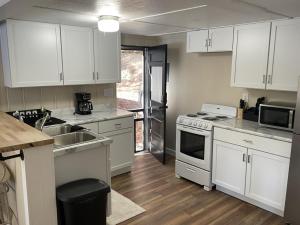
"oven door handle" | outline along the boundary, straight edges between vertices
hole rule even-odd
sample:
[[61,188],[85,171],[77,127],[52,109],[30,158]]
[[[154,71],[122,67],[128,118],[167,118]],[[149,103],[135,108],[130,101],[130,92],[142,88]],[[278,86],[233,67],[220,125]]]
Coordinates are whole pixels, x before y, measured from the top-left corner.
[[211,136],[211,133],[207,131],[203,131],[190,128],[184,127],[185,126],[181,126],[176,128],[178,129],[176,130],[183,131],[199,135],[203,135],[203,136],[207,137]]

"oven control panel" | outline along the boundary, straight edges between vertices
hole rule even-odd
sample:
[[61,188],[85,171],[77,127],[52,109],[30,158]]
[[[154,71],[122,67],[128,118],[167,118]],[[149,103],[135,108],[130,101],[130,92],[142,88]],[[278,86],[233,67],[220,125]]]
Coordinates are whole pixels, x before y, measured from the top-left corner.
[[196,119],[186,118],[182,116],[179,116],[177,119],[177,124],[179,124],[187,126],[201,129],[210,130],[212,129],[212,123],[199,119]]

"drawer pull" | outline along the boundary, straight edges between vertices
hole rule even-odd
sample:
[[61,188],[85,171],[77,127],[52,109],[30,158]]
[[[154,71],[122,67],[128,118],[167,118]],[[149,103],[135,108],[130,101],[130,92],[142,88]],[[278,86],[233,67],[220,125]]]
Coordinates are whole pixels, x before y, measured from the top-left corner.
[[195,173],[196,171],[189,168],[187,168],[185,169],[191,172]]
[[122,128],[122,127],[121,123],[117,123],[119,124],[115,124],[115,128],[118,129]]
[[253,141],[251,140],[245,140],[247,139],[243,140],[245,142],[251,144],[253,144]]

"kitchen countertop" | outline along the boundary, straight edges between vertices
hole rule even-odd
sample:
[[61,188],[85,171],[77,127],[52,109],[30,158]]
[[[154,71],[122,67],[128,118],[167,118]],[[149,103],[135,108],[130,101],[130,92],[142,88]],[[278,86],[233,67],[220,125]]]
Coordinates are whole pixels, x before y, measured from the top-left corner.
[[251,134],[268,138],[279,140],[281,141],[292,142],[293,134],[292,132],[284,131],[275,129],[267,128],[266,128],[259,126],[257,122],[250,121],[246,120],[242,120],[234,118],[231,119],[222,121],[218,121],[214,122],[214,126],[217,127],[223,128]]
[[0,112],[0,129],[1,127],[0,136],[0,153],[8,152],[22,149],[23,150],[29,148],[47,145],[53,144],[54,142],[53,138],[52,138],[36,129],[10,116],[3,112]]
[[88,115],[81,115],[75,114],[74,116],[74,110],[67,109],[69,110],[61,110],[53,112],[53,116],[66,121],[68,123],[72,125],[78,125],[88,123],[96,122],[100,121],[111,120],[120,118],[129,117],[134,115],[134,113],[119,109],[114,109],[102,111],[92,111],[92,114]]

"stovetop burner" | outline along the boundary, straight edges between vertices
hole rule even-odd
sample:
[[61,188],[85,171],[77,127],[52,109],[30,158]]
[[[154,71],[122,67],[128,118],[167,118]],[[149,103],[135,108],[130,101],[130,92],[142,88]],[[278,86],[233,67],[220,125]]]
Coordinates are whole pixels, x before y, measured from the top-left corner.
[[205,117],[201,119],[211,121],[216,121],[220,119],[216,117]]
[[202,116],[204,116],[209,115],[207,113],[203,112],[197,112],[197,115]]
[[226,116],[216,116],[216,118],[221,119],[226,119],[230,117]]
[[188,114],[185,116],[190,117],[199,117],[195,114]]

